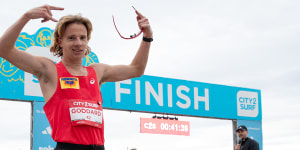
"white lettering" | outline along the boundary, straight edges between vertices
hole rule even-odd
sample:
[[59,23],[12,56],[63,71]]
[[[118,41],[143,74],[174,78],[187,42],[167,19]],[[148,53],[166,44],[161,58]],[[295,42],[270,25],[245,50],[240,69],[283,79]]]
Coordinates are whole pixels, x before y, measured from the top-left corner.
[[172,107],[173,106],[173,102],[171,101],[173,101],[172,94],[172,85],[170,84],[166,85],[168,86],[168,107]]
[[[202,89],[198,89],[198,87],[190,87],[185,85],[176,85],[176,94],[174,89],[173,88],[174,84],[167,84],[163,85],[163,83],[154,83],[158,85],[153,87],[150,81],[145,81],[145,91],[141,90],[141,84],[142,84],[140,80],[134,80],[135,88],[134,92],[131,92],[132,87],[121,88],[121,84],[131,85],[133,81],[129,80],[120,81],[115,83],[115,90],[116,102],[121,102],[122,94],[130,94],[126,97],[135,98],[135,104],[141,104],[143,99],[146,105],[151,106],[151,101],[155,100],[158,106],[164,106],[164,101],[168,108],[173,108],[173,102],[175,105],[175,107],[178,107],[182,109],[187,109],[191,108],[195,110],[199,110],[199,104],[204,105],[205,111],[210,111],[209,104],[209,89],[207,88]],[[244,100],[252,103],[256,102],[256,99],[240,99],[240,101]],[[194,92],[194,96],[191,92],[192,88],[193,88]],[[91,105],[96,106],[95,103]],[[164,92],[168,92],[165,95]],[[200,104],[199,102],[205,102]],[[75,105],[80,105],[79,103]],[[174,103],[173,99],[175,99]],[[173,91],[174,90],[174,94]]]
[[80,114],[89,114],[101,116],[101,111],[99,110],[87,108],[71,108],[71,114],[77,114],[75,113]]
[[258,94],[257,92],[245,91],[239,91],[237,94],[237,104],[238,116],[254,117],[258,117],[257,116],[259,112],[258,99]]
[[140,100],[140,81],[138,80],[136,80],[135,84],[136,82],[135,90],[136,88],[136,104],[140,104],[141,103]]
[[156,129],[156,124],[151,122],[147,123],[144,123],[144,128],[149,129]]
[[156,93],[154,89],[151,85],[150,82],[145,82],[145,89],[146,87],[145,91],[146,95],[145,93],[146,97],[146,104],[149,105],[150,105],[150,93],[152,94],[154,98],[160,106],[163,106],[163,87],[162,83],[158,83],[158,94]]
[[149,129],[149,124],[148,123],[144,123],[144,128]]
[[77,103],[79,102],[73,102],[73,105],[75,106],[79,105]]
[[188,87],[184,86],[183,87],[182,85],[177,88],[177,93],[178,97],[186,101],[186,103],[184,104],[178,101],[177,101],[176,105],[180,107],[181,108],[186,109],[190,107],[191,102],[190,98],[186,95],[182,94],[181,91],[186,91],[188,93],[190,89]]
[[194,106],[195,110],[198,110],[199,109],[198,102],[200,101],[205,102],[205,110],[208,111],[209,111],[209,91],[206,87],[205,90],[205,95],[204,97],[200,96],[198,96],[198,88],[196,87],[194,87]]
[[121,102],[121,93],[128,94],[130,94],[130,89],[121,88],[121,83],[126,84],[131,84],[131,80],[129,80],[131,79],[127,80],[116,82],[115,86],[116,94],[116,102]]
[[49,145],[48,147],[39,147],[39,150],[54,150],[54,148]]

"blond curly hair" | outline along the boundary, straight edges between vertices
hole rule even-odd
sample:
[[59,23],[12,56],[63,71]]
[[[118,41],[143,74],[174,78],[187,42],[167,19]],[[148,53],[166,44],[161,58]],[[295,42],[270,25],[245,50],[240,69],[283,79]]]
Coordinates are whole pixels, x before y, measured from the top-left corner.
[[[86,27],[87,31],[87,39],[90,40],[91,36],[92,29],[92,25],[89,19],[86,18],[81,16],[80,14],[76,15],[68,15],[61,18],[57,24],[54,33],[54,38],[53,43],[50,48],[50,52],[51,52],[56,56],[60,57],[63,56],[63,52],[61,47],[59,45],[59,39],[63,36],[68,25],[72,24],[73,23],[78,23],[82,24]],[[89,46],[87,46],[87,50],[85,54],[86,55],[90,54],[91,52],[91,50]]]

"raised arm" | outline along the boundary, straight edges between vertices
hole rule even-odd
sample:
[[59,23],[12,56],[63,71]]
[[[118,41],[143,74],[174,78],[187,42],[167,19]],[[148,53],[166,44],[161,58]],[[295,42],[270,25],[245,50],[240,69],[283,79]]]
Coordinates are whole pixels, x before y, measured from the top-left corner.
[[[143,40],[142,41],[138,50],[135,56],[132,61],[129,65],[117,65],[113,66],[102,64],[93,64],[92,67],[94,67],[98,74],[100,71],[101,76],[100,78],[101,82],[111,82],[118,81],[140,76],[143,75],[147,64],[151,41]],[[143,31],[143,37],[145,38],[152,39],[152,32],[148,19],[140,13],[141,12],[136,11],[137,16],[137,20],[139,28]]]
[[20,19],[15,22],[11,27],[9,27],[2,37],[0,39],[0,57],[4,58],[5,59],[17,67],[27,72],[37,75],[39,71],[39,70],[43,68],[43,61],[47,61],[46,60],[36,56],[30,55],[30,54],[15,48],[15,43],[20,33],[27,22],[32,19],[37,19],[41,18],[44,19],[40,22],[45,22],[50,20],[56,22],[57,20],[53,18],[52,19],[52,15],[51,10],[63,10],[63,8],[48,5],[44,5],[44,6],[34,8],[28,11],[24,14],[22,15]]

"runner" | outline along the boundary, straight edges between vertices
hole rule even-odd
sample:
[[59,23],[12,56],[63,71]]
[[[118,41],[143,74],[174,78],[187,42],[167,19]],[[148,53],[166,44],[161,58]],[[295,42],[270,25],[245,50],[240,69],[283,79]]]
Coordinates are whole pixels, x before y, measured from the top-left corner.
[[143,75],[147,63],[150,46],[152,40],[152,31],[147,18],[143,16],[140,12],[136,11],[138,25],[143,33],[143,39],[135,56],[130,65],[109,65],[101,63],[94,63],[87,67],[82,66],[83,57],[90,53],[90,49],[88,43],[91,37],[92,25],[88,19],[78,15],[71,15],[62,17],[57,24],[54,33],[54,40],[50,49],[55,55],[62,58],[60,63],[55,64],[52,60],[43,57],[35,56],[15,48],[15,43],[20,33],[28,21],[35,19],[42,19],[41,23],[51,21],[58,22],[52,16],[52,11],[57,10],[63,10],[63,8],[49,5],[44,5],[32,9],[23,14],[20,19],[9,28],[0,39],[0,56],[19,68],[34,75],[38,78],[43,95],[46,103],[44,109],[52,129],[52,137],[57,143],[55,150],[104,150],[104,126],[102,104],[102,97],[99,89],[102,82],[111,82],[123,80]]

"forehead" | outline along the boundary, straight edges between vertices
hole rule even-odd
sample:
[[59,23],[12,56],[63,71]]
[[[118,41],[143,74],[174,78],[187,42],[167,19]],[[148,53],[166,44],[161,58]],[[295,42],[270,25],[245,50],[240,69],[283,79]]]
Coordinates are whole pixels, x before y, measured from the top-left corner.
[[68,25],[67,24],[64,35],[87,35],[87,30],[84,24],[80,23],[72,23]]
[[246,130],[239,130],[236,132],[241,133],[246,132]]

